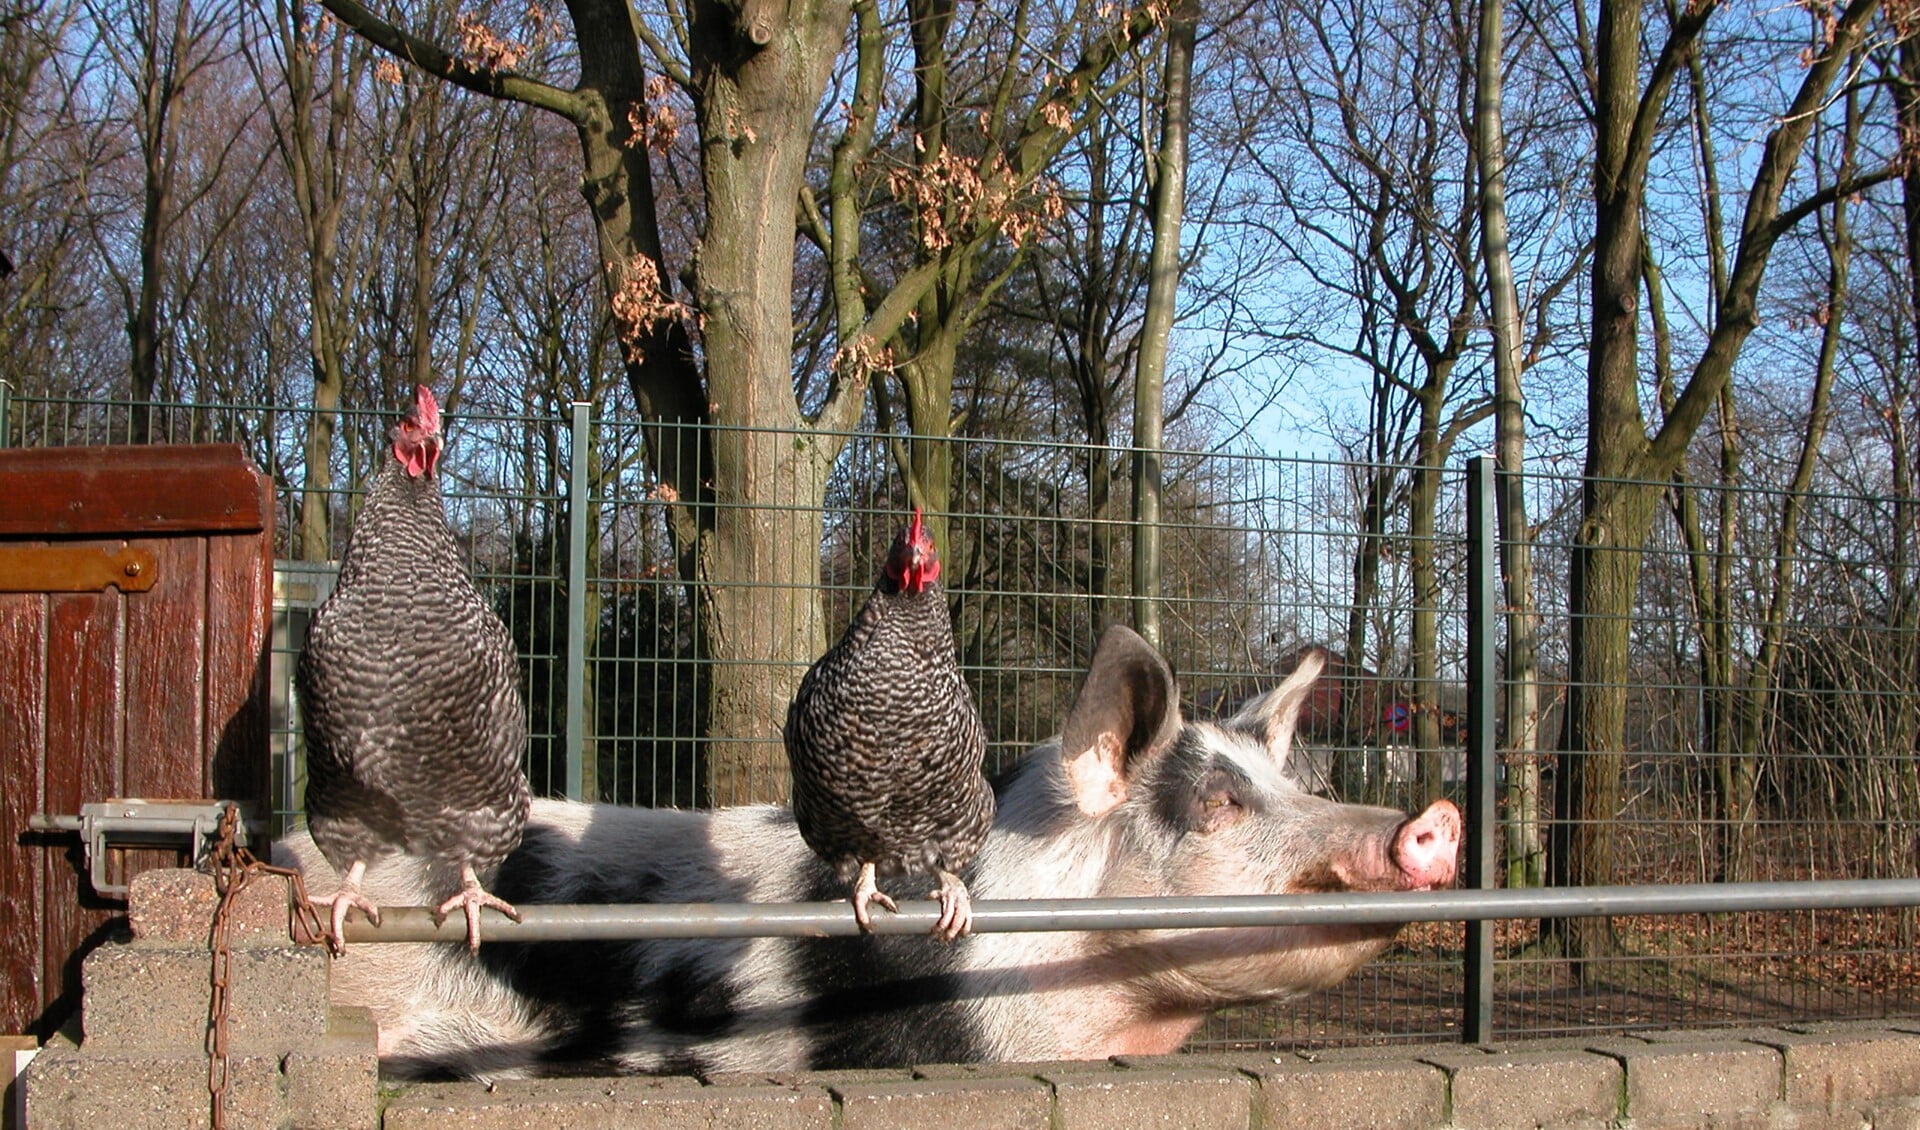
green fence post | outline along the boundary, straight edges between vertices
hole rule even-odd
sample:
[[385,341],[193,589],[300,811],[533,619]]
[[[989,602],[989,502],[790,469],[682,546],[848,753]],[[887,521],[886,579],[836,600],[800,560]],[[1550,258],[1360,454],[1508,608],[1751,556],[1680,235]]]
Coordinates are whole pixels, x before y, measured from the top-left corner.
[[13,389],[9,382],[0,379],[0,449],[9,446],[10,424],[10,412]]
[[[1464,886],[1481,891],[1496,886],[1496,744],[1495,740],[1496,620],[1503,619],[1497,592],[1495,500],[1496,460],[1491,456],[1477,456],[1467,463],[1467,771],[1465,869]],[[1477,920],[1467,922],[1462,1037],[1466,1043],[1485,1044],[1492,1041],[1493,981],[1493,922]]]
[[567,616],[565,728],[566,797],[583,801],[584,762],[586,743],[584,709],[584,671],[588,627],[585,623],[588,508],[588,454],[591,441],[591,404],[584,402],[572,403],[571,462],[568,485],[570,547],[567,580]]

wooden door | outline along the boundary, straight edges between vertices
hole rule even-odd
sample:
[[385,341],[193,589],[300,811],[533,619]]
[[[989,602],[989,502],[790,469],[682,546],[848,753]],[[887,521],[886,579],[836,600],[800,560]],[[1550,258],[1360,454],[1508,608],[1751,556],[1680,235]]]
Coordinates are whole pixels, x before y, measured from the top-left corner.
[[[33,813],[76,814],[84,803],[124,797],[236,799],[265,814],[269,780],[268,652],[274,516],[269,482],[235,445],[0,450],[0,829],[5,836],[0,899],[9,910],[0,933],[0,1031],[48,1035],[69,1017],[78,1001],[80,957],[123,924],[124,905],[91,890],[76,835],[28,831]],[[113,872],[124,877],[148,866],[181,866],[183,855],[149,849],[116,853]]]

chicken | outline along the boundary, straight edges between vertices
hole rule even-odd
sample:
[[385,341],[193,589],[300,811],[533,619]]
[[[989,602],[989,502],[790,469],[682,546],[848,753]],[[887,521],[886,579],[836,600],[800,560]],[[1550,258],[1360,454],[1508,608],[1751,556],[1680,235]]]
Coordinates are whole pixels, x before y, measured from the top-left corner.
[[941,913],[932,935],[948,942],[970,931],[972,902],[958,873],[972,861],[992,825],[996,801],[983,773],[985,736],[972,696],[957,670],[951,621],[939,579],[941,564],[919,510],[893,544],[878,582],[839,642],[807,671],[789,710],[783,734],[792,771],[794,816],[808,846],[853,884],[851,900],[857,922],[871,931],[870,903],[898,911],[894,901],[877,887],[876,876],[937,875]]
[[436,889],[459,886],[435,911],[441,920],[457,906],[465,912],[468,948],[478,950],[480,909],[491,906],[518,921],[518,912],[483,886],[520,841],[531,801],[522,762],[528,735],[516,651],[508,631],[471,583],[447,523],[437,469],[443,446],[438,403],[429,389],[418,387],[413,407],[391,431],[391,458],[374,478],[346,548],[335,589],[314,615],[296,675],[307,740],[307,813],[313,840],[343,879],[337,892],[313,900],[331,908],[329,942],[337,953],[344,948],[343,924],[354,907],[378,924],[379,908],[360,891],[368,866],[403,853],[427,860]]

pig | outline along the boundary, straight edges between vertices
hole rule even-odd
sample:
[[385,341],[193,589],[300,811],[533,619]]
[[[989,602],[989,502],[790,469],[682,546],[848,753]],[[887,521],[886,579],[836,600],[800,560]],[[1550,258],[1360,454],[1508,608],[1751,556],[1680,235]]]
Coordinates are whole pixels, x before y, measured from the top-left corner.
[[[353,945],[333,966],[334,1003],[369,1007],[377,1023],[382,1069],[391,1076],[500,1078],[580,1071],[693,1074],[993,1061],[1080,1059],[1173,1052],[1216,1008],[1288,999],[1334,984],[1388,945],[1397,927],[1308,925],[1111,932],[981,933],[947,945],[923,936],[484,943],[476,957],[454,944]],[[997,783],[998,818],[965,879],[979,899],[1174,896],[1437,889],[1453,881],[1461,813],[1442,799],[1411,819],[1393,810],[1340,804],[1308,794],[1282,772],[1299,711],[1321,667],[1312,660],[1224,723],[1184,722],[1168,664],[1136,634],[1118,625],[1103,635],[1059,738],[1032,749]],[[845,889],[804,843],[787,808],[761,805],[698,813],[536,800],[519,849],[503,864],[494,891],[513,904],[826,901]],[[404,865],[368,875],[363,889],[382,906],[428,902],[429,893]],[[308,837],[297,832],[277,846],[281,862],[300,867],[315,894],[338,882]],[[925,877],[901,880],[900,896],[916,897]]]

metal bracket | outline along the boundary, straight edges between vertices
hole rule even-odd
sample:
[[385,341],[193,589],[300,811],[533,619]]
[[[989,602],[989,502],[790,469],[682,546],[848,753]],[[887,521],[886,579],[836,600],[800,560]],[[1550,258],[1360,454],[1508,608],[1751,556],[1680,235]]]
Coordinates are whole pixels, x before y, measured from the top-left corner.
[[218,834],[220,819],[229,806],[240,809],[242,827],[246,835],[260,834],[265,829],[249,818],[244,806],[229,800],[154,800],[123,798],[81,805],[80,815],[35,813],[29,818],[29,829],[36,832],[74,831],[80,834],[91,885],[96,893],[110,897],[125,897],[129,886],[107,881],[108,846],[146,846],[179,848],[182,838],[196,863],[205,852],[209,841]]

